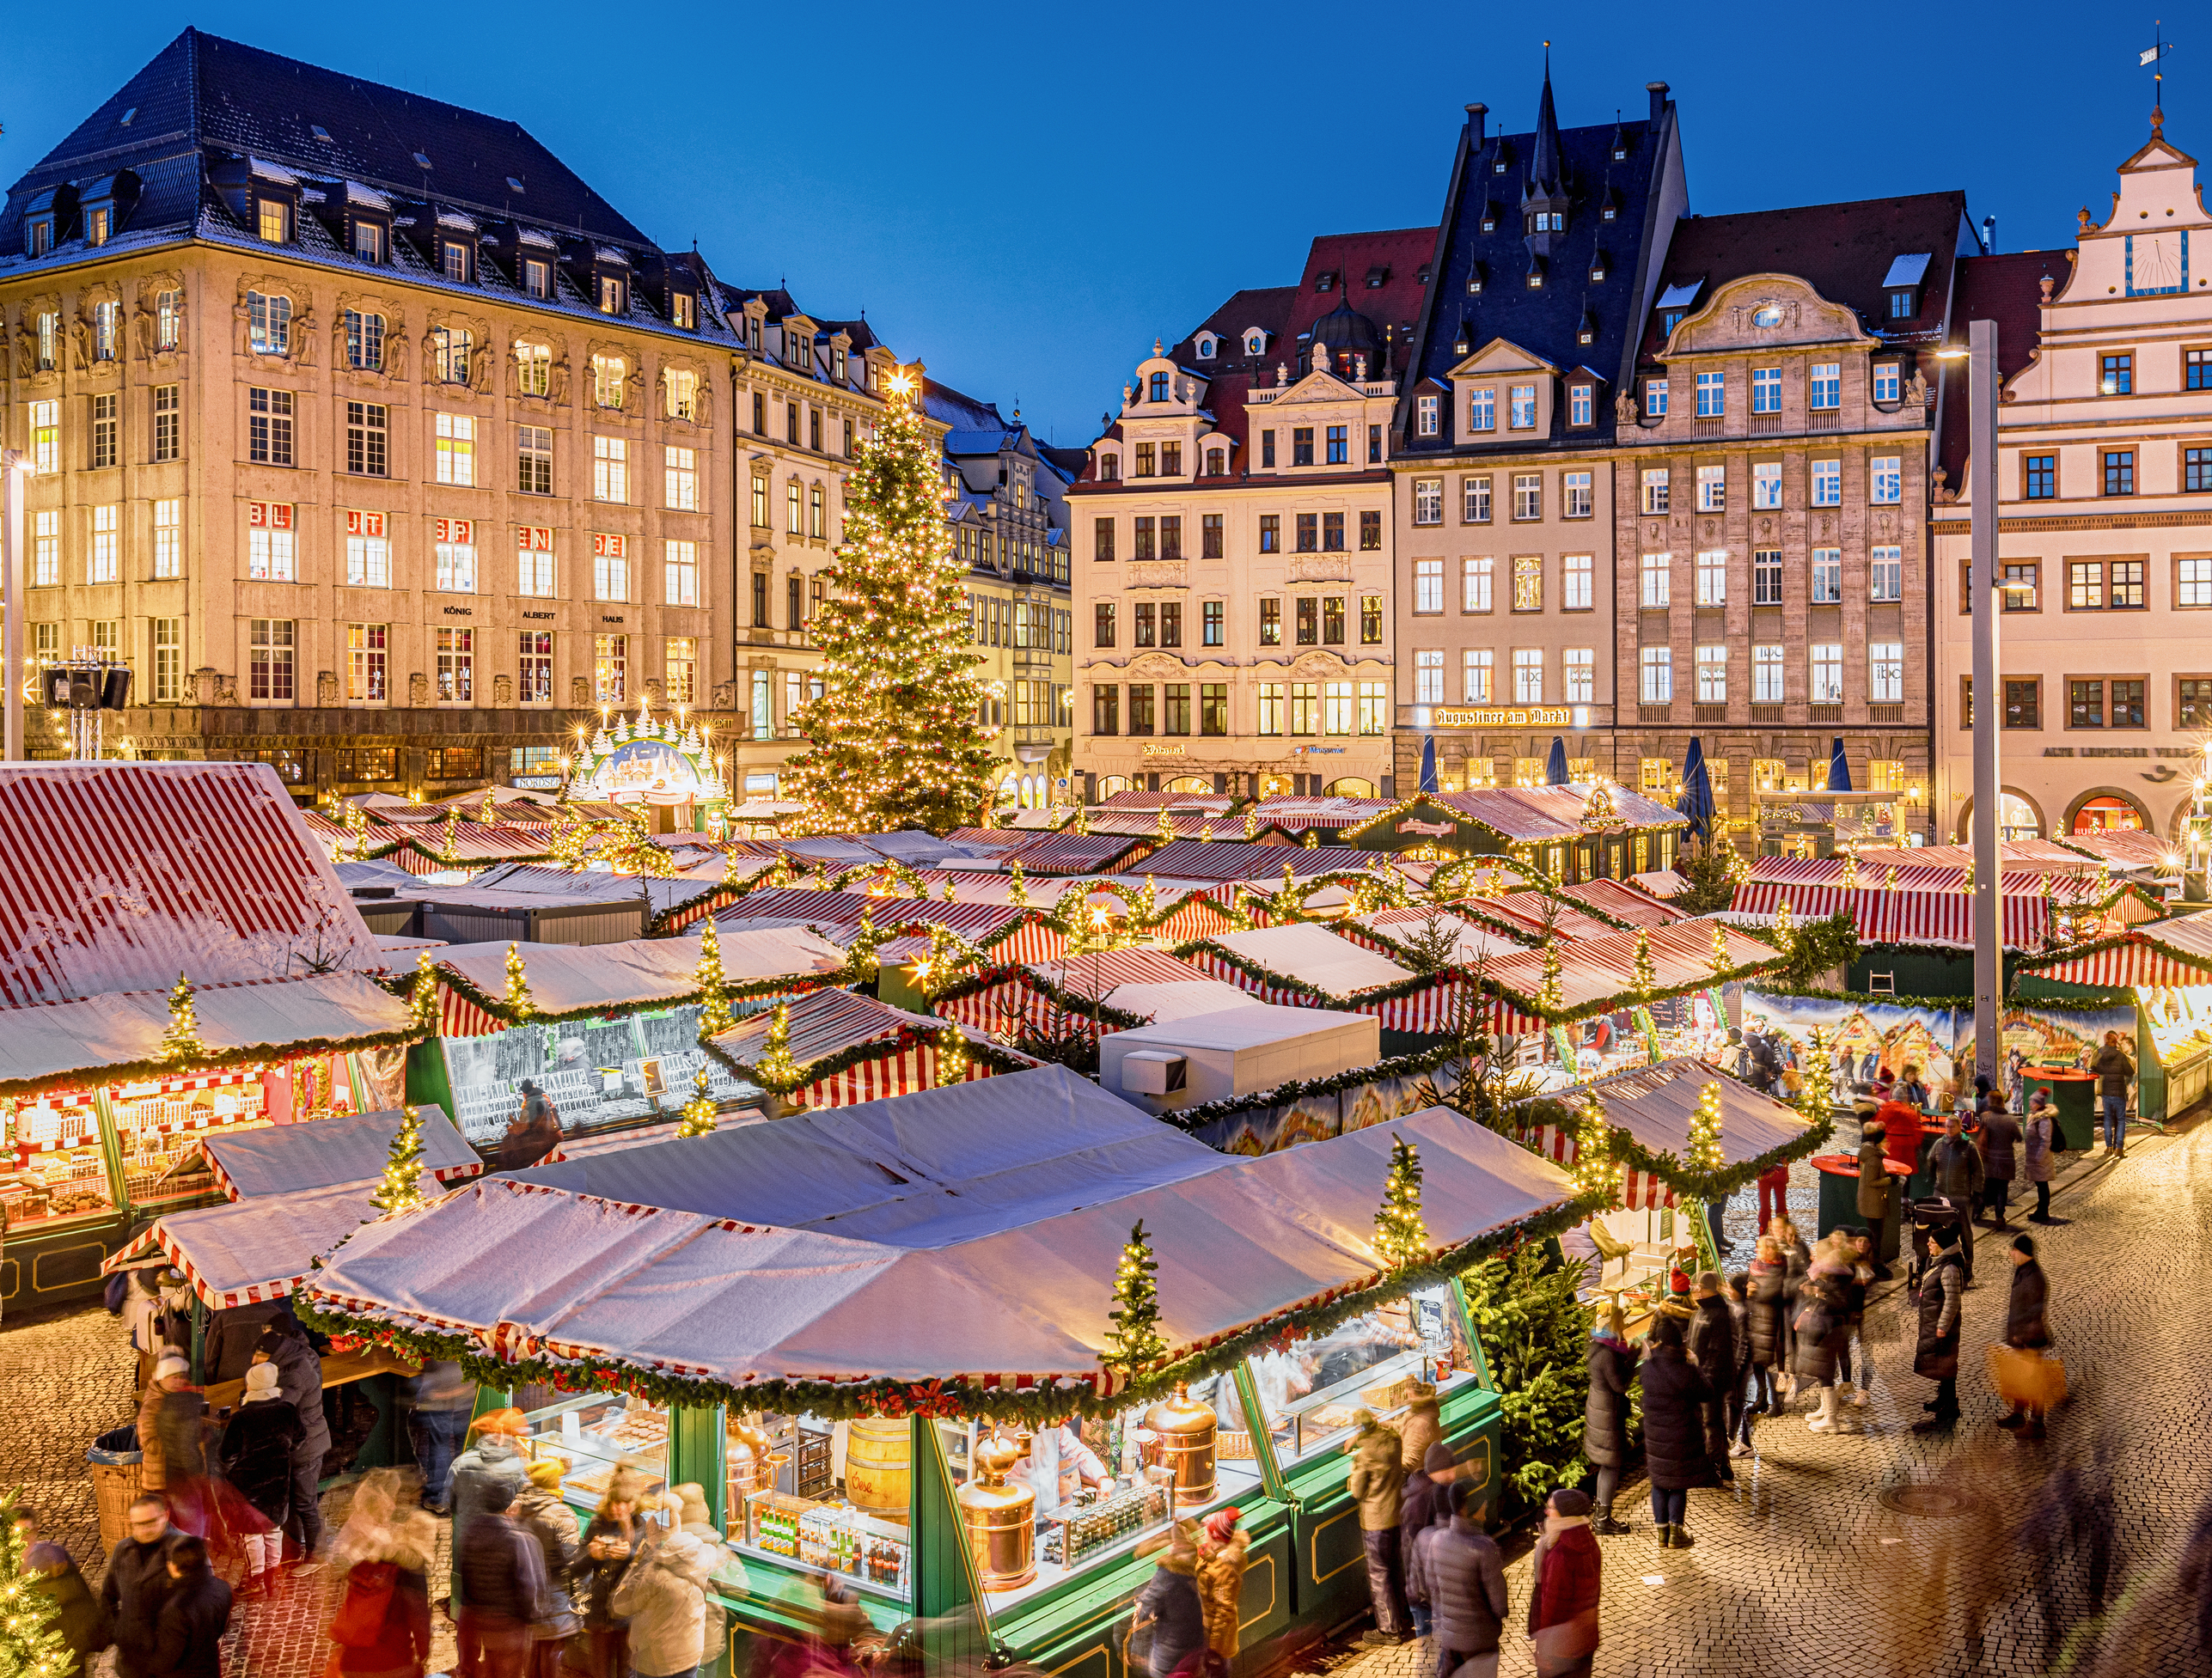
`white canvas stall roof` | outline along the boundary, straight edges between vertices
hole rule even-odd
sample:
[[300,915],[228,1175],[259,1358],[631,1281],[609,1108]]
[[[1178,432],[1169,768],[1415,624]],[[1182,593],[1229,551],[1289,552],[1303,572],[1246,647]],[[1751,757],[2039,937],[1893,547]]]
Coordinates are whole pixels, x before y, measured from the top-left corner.
[[[629,941],[590,946],[529,943],[517,944],[533,1003],[542,1014],[567,1016],[584,1010],[642,1007],[692,995],[697,991],[700,941],[696,937]],[[843,952],[804,928],[718,930],[725,979],[731,984],[783,977],[810,979],[838,969],[846,960]],[[450,945],[436,957],[437,963],[489,997],[498,998],[506,991],[506,943]]]
[[1237,1008],[1267,1006],[1256,997],[1237,986],[1213,979],[1123,985],[1109,992],[1103,1000],[1107,1006],[1139,1015],[1157,1024],[1182,1020]]
[[644,879],[593,870],[579,873],[525,861],[496,865],[474,876],[463,888],[417,887],[413,894],[447,903],[482,904],[486,906],[639,903],[641,893],[653,918],[768,870],[773,864],[763,858],[731,859],[718,853],[710,855],[676,877]]
[[253,763],[76,762],[0,764],[0,833],[6,835],[8,866],[0,871],[0,1008],[169,987],[183,972],[197,985],[248,983],[319,972],[375,970],[379,956],[369,930],[271,765]]
[[1373,1017],[1370,1015],[1249,1001],[1247,1005],[1133,1028],[1115,1035],[1120,1044],[1156,1042],[1177,1048],[1237,1051],[1319,1034],[1348,1024],[1365,1024]]
[[1008,1385],[1096,1377],[1110,1324],[1111,1281],[1131,1225],[1141,1218],[1153,1235],[1163,1334],[1174,1352],[1212,1342],[1378,1275],[1373,1221],[1395,1136],[1415,1144],[1427,1165],[1423,1213],[1433,1244],[1454,1248],[1567,1202],[1573,1184],[1557,1166],[1446,1109],[1433,1107],[1392,1122],[1257,1158],[1211,1155],[1207,1169],[1159,1185],[1091,1181],[1081,1206],[929,1251],[609,1200],[504,1178],[480,1180],[418,1211],[358,1230],[309,1281],[309,1295],[359,1316],[469,1332],[504,1352],[601,1357],[736,1385],[761,1380],[920,1381],[954,1376]]
[[[176,1169],[188,1168],[195,1157],[204,1157],[233,1201],[351,1183],[372,1185],[381,1180],[394,1138],[404,1120],[400,1110],[387,1110],[200,1138]],[[427,1103],[416,1108],[423,1145],[422,1168],[443,1181],[477,1174],[483,1164],[439,1106]]]
[[[196,991],[193,1004],[200,1038],[213,1061],[237,1051],[265,1048],[279,1053],[295,1045],[327,1043],[333,1046],[406,1032],[409,1026],[408,1006],[356,973],[266,983],[215,985]],[[0,1010],[0,1090],[159,1061],[170,1016],[167,989],[96,996],[89,999]]]
[[1253,931],[1218,934],[1207,941],[1277,975],[1298,979],[1336,998],[1413,977],[1408,969],[1323,927],[1309,924],[1294,924]]
[[516,1178],[609,1199],[845,1236],[908,1248],[936,1248],[1072,1209],[1099,1197],[1210,1169],[1221,1156],[1063,1067],[1049,1066],[871,1102],[791,1115],[651,1149],[633,1148],[514,1174]]
[[1690,1118],[1705,1084],[1716,1084],[1720,1091],[1722,1154],[1728,1167],[1762,1158],[1801,1139],[1812,1126],[1793,1108],[1720,1073],[1702,1061],[1683,1056],[1553,1093],[1548,1099],[1576,1103],[1584,1092],[1599,1098],[1610,1125],[1628,1132],[1643,1148],[1687,1161]]
[[[370,1199],[375,1185],[351,1182],[171,1214],[156,1221],[105,1262],[103,1272],[131,1269],[164,1257],[182,1271],[202,1303],[217,1310],[287,1297],[310,1273],[313,1261],[380,1214]],[[443,1190],[426,1174],[419,1185],[426,1199],[435,1199]]]

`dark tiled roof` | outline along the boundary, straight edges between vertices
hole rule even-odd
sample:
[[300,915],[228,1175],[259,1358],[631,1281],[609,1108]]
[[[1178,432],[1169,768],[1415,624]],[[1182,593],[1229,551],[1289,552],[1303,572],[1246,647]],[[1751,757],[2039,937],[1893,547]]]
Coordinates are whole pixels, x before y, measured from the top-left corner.
[[925,413],[956,431],[1005,431],[1008,427],[995,404],[971,397],[935,378],[925,376],[923,382],[923,404]]
[[[1966,257],[1957,264],[1957,291],[1951,314],[1951,340],[1964,345],[1969,321],[1985,318],[1996,322],[2001,385],[2029,365],[2039,344],[2041,280],[2051,278],[2054,296],[2062,295],[2074,271],[2073,252],[2065,249]],[[1940,441],[1938,465],[1946,473],[1946,487],[1953,493],[1963,488],[1970,428],[1963,402],[1965,363],[1942,363],[1943,396],[1962,398],[1958,404],[1946,403],[1946,418]]]
[[[1272,384],[1277,360],[1295,360],[1295,344],[1288,341],[1287,323],[1298,291],[1294,285],[1238,290],[1169,351],[1179,364],[1190,367],[1209,380],[1206,405],[1220,429],[1242,442],[1244,437],[1244,394],[1256,380]],[[1244,356],[1243,333],[1256,326],[1268,333],[1268,352],[1256,358]],[[1195,355],[1195,341],[1201,333],[1210,333],[1221,340],[1216,357],[1201,362]]]

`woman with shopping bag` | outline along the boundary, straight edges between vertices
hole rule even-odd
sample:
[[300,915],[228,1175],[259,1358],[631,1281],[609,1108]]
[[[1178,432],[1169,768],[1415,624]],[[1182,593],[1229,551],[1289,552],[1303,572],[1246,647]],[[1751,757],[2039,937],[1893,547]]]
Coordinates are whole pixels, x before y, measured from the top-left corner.
[[2046,1320],[2048,1282],[2038,1260],[2032,1237],[2024,1234],[2015,1237],[2009,1254],[2013,1268],[2007,1308],[2005,1344],[1989,1348],[1993,1376],[2001,1395],[2013,1404],[2011,1413],[1999,1419],[1999,1426],[2023,1430],[2023,1438],[2041,1439],[2045,1436],[2045,1414],[2065,1394],[2063,1363],[2048,1350],[2052,1344]]

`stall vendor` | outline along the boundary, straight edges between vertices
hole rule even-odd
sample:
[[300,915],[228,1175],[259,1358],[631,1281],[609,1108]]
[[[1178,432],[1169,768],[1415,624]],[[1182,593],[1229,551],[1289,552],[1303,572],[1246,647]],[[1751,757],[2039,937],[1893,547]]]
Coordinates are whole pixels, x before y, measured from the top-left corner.
[[1011,1474],[1031,1486],[1036,1493],[1036,1512],[1042,1516],[1074,1500],[1083,1488],[1093,1488],[1103,1495],[1112,1492],[1115,1485],[1105,1461],[1065,1422],[1020,1437],[1025,1455]]

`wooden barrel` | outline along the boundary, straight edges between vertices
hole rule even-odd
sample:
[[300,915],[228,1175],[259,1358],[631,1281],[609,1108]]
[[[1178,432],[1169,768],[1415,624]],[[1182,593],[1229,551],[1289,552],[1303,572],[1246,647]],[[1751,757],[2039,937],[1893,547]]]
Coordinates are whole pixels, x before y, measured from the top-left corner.
[[846,1456],[845,1485],[846,1496],[856,1507],[905,1520],[909,1510],[911,1490],[911,1426],[907,1420],[863,1417],[849,1423]]

